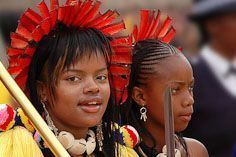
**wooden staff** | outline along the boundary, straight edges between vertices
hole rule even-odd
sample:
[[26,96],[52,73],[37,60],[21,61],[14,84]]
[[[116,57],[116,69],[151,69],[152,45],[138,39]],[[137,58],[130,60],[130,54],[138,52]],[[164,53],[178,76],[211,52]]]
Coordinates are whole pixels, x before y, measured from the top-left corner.
[[171,100],[171,89],[172,88],[168,87],[165,92],[165,99],[164,108],[165,124],[165,140],[167,148],[167,157],[175,157],[175,150],[174,135],[174,131],[173,114],[173,110]]
[[31,121],[34,126],[36,129],[40,134],[44,140],[48,145],[53,154],[58,157],[70,157],[70,156],[63,146],[61,144],[57,139],[40,115],[29,100],[28,99],[23,92],[18,86],[17,84],[7,71],[1,62],[0,60],[0,79],[5,86],[9,91],[11,94],[15,99],[21,106],[25,113]]

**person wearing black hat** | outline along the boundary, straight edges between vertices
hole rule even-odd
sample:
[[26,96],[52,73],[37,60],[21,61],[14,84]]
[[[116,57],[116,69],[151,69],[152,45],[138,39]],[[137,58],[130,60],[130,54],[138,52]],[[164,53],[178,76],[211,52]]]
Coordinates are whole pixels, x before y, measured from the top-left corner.
[[210,156],[217,157],[224,157],[233,156],[234,149],[236,145],[236,127],[235,123],[236,119],[236,0],[196,0],[194,2],[192,11],[190,15],[190,19],[198,24],[202,37],[202,48],[199,54],[192,62],[195,80],[195,87],[194,91],[195,101],[195,112],[187,130],[184,135],[188,137],[192,137],[201,141],[207,148]]

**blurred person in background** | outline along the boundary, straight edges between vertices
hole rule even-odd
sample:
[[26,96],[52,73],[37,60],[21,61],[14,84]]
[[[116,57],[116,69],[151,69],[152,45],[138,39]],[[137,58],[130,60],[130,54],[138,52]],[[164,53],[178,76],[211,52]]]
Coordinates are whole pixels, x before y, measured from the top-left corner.
[[190,137],[200,140],[207,147],[210,156],[217,157],[228,157],[233,155],[236,142],[236,127],[235,123],[236,119],[236,0],[195,0],[193,4],[193,8],[189,18],[198,24],[202,37],[202,47],[199,54],[192,62],[194,74],[195,82],[194,96],[195,96],[194,114],[187,130],[184,135]]

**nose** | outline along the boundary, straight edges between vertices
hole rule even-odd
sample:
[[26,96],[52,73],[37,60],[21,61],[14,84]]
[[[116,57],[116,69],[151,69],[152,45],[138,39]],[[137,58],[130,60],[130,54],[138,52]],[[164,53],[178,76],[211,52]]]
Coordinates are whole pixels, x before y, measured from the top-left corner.
[[93,78],[88,78],[83,89],[83,93],[86,94],[90,94],[88,93],[94,94],[99,92],[99,87],[96,82],[95,82]]
[[193,95],[191,92],[187,91],[186,91],[183,97],[183,107],[188,107],[193,105],[194,104],[194,100]]

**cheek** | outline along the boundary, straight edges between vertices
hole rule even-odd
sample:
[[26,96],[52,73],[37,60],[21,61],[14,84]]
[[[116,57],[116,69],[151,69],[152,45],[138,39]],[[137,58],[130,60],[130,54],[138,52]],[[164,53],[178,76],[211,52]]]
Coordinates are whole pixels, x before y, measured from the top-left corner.
[[180,102],[177,96],[172,96],[172,102],[171,100],[173,109],[174,116],[175,115],[179,112],[180,108]]
[[76,85],[67,86],[65,85],[61,85],[63,86],[59,86],[56,90],[55,92],[56,94],[56,98],[64,100],[63,99],[73,100],[76,99],[78,100],[78,98],[81,94],[82,95],[83,90],[82,86]]
[[148,118],[150,118],[159,123],[159,124],[163,124],[164,122],[164,108],[163,103],[164,103],[162,99],[161,98],[153,97],[153,99],[151,99],[147,102],[146,106],[147,104],[147,110]]
[[105,84],[100,85],[100,90],[101,96],[103,97],[104,103],[105,101],[107,105],[110,95],[110,87],[109,83],[107,83]]
[[79,100],[83,94],[83,90],[82,86],[77,85],[73,85],[59,84],[55,90],[55,102],[54,100],[55,105],[59,108],[64,112],[63,109],[70,110],[74,110],[74,109],[77,105]]

